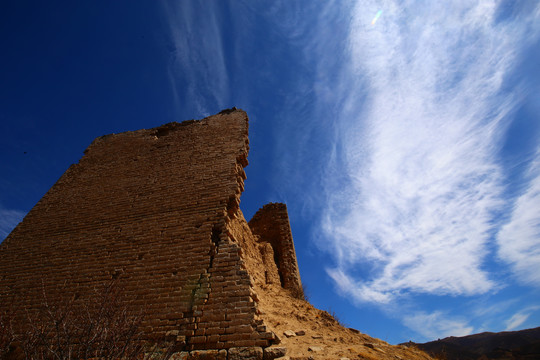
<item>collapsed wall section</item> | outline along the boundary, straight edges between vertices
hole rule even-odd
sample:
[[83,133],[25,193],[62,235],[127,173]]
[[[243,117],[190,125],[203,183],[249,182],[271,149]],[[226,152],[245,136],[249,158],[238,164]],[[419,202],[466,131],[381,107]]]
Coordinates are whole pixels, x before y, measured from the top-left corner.
[[[266,279],[268,283],[275,282],[272,269],[273,263],[277,266],[277,271],[282,287],[291,291],[292,295],[299,298],[303,298],[303,293],[291,229],[286,205],[281,203],[271,203],[262,207],[253,217],[249,222],[249,226],[253,234],[259,237],[264,262],[267,268]],[[269,254],[272,254],[274,262],[270,257]]]
[[91,299],[99,287],[114,279],[121,283],[125,306],[134,311],[143,307],[146,315],[142,327],[147,335],[153,337],[174,334],[181,348],[186,350],[230,348],[234,346],[268,346],[274,338],[257,316],[257,308],[248,271],[241,265],[242,250],[236,239],[231,236],[230,223],[237,215],[240,195],[243,189],[248,150],[248,119],[245,112],[233,109],[201,120],[167,124],[157,128],[110,135],[98,138],[89,146],[79,163],[71,166],[66,172],[35,206],[0,246],[0,311],[16,310],[22,322],[27,315],[38,311],[45,293],[50,301],[60,301],[62,296]]

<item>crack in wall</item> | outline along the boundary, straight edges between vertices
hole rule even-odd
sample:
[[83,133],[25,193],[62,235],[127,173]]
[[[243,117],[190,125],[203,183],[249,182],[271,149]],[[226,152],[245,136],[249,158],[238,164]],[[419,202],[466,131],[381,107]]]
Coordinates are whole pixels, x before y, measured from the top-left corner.
[[222,231],[221,227],[217,224],[214,224],[213,228],[212,229],[211,238],[212,242],[210,252],[210,262],[209,268],[210,270],[213,266],[213,262],[215,257],[218,253],[219,248],[220,238]]
[[[211,237],[211,244],[209,254],[210,258],[208,267],[204,272],[199,275],[199,278],[194,288],[192,289],[188,307],[189,310],[183,315],[188,318],[193,320],[187,324],[192,323],[195,331],[198,324],[197,317],[203,313],[196,307],[206,304],[209,295],[211,291],[210,283],[211,281],[211,269],[213,268],[215,256],[219,253],[219,246],[221,239],[222,229],[223,225],[219,223],[215,223],[212,228]],[[188,349],[193,345],[191,341],[193,336],[186,336],[184,347]]]

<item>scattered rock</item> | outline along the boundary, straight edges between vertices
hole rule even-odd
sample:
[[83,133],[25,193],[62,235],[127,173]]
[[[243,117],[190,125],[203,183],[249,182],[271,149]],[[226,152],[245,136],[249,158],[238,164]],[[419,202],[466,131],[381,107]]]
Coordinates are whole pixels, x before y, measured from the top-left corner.
[[265,360],[273,360],[277,358],[281,359],[283,357],[286,355],[287,349],[284,347],[268,347],[264,349],[263,358]]
[[343,357],[341,358],[339,359],[341,360],[351,360],[349,358]]
[[187,360],[189,356],[189,353],[187,352],[181,351],[183,352],[179,352],[173,353],[169,359],[172,360]]
[[373,349],[374,349],[374,345],[370,343],[364,343],[363,345],[366,347]]
[[229,349],[228,353],[229,355],[228,360],[263,360],[263,351],[261,347],[234,347]]
[[225,350],[194,350],[189,353],[190,357],[185,359],[194,360],[226,360],[227,358],[227,351]]
[[323,339],[323,336],[321,335],[312,335],[312,337],[311,335],[312,339]]
[[319,352],[323,350],[322,347],[316,346],[310,346],[309,348],[308,346],[308,351],[315,352]]
[[306,331],[304,330],[299,330],[295,332],[296,336],[304,336],[306,333]]
[[352,328],[347,328],[352,332],[358,334],[360,334],[360,331],[356,329]]
[[295,332],[294,332],[291,330],[287,330],[283,333],[286,337],[290,338],[288,337],[294,337],[296,336]]

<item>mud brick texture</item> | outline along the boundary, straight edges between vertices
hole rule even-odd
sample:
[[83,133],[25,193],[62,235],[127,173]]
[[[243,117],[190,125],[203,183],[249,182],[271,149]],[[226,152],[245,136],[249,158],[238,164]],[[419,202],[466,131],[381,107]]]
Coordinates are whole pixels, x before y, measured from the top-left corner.
[[[253,234],[259,237],[259,242],[271,244],[275,263],[278,269],[279,280],[283,288],[291,290],[292,294],[300,298],[304,296],[301,282],[290,224],[286,205],[281,203],[270,203],[261,208],[253,217],[249,222],[249,226]],[[267,264],[266,268],[270,267]]]
[[240,196],[243,190],[248,151],[248,118],[244,111],[232,109],[201,120],[167,124],[157,128],[109,135],[98,138],[87,148],[79,163],[71,166],[0,245],[0,311],[24,310],[17,314],[31,314],[38,311],[45,293],[50,302],[66,296],[91,299],[99,288],[114,279],[121,285],[125,306],[135,312],[144,309],[145,317],[142,327],[150,339],[174,333],[183,350],[226,349],[234,347],[268,347],[274,336],[257,316],[257,299],[246,263],[257,263],[261,259],[244,261],[247,253],[260,254],[257,249],[271,246],[278,261],[270,267],[273,277],[279,269],[284,287],[295,288],[301,286],[285,205],[272,204],[262,209],[252,223],[260,238],[253,236],[239,208]]

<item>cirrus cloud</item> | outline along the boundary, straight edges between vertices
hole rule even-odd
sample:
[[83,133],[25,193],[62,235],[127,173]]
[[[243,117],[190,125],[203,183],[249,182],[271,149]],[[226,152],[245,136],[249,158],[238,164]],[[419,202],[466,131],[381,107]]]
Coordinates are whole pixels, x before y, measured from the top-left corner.
[[538,268],[540,261],[540,213],[539,209],[540,199],[540,147],[536,153],[534,159],[530,164],[526,175],[527,179],[525,188],[523,192],[516,200],[512,209],[511,216],[509,222],[503,226],[498,235],[497,239],[499,247],[498,255],[503,260],[509,263],[514,273],[519,281],[526,284],[540,285],[540,275]]
[[0,206],[0,242],[4,240],[16,226],[22,220],[26,213],[21,211],[11,209],[7,209]]
[[469,335],[473,332],[474,328],[468,324],[466,320],[462,318],[454,318],[440,311],[436,311],[431,313],[423,312],[418,312],[404,317],[403,321],[405,325],[428,339],[443,338],[449,336],[464,336]]
[[[539,17],[537,8],[519,25],[497,21],[497,1],[437,3],[364,1],[356,7],[349,36],[350,46],[349,61],[344,67],[352,81],[341,85],[349,88],[352,99],[366,92],[370,95],[361,108],[348,108],[340,115],[340,135],[334,150],[345,165],[337,170],[345,173],[346,183],[336,188],[331,177],[326,185],[328,202],[322,227],[330,242],[328,248],[335,255],[336,266],[327,270],[340,288],[349,293],[358,301],[386,303],[403,294],[472,295],[485,293],[499,286],[484,265],[497,226],[493,221],[496,213],[506,206],[503,169],[497,158],[507,126],[508,115],[514,110],[519,99],[503,90],[504,80],[514,69],[522,40],[532,34],[526,32]],[[384,11],[375,25],[371,24],[372,17],[380,8]],[[524,201],[536,199],[533,192]],[[370,268],[358,275],[358,268]],[[365,85],[360,89],[355,87],[360,82]],[[537,260],[531,255],[531,263]]]

